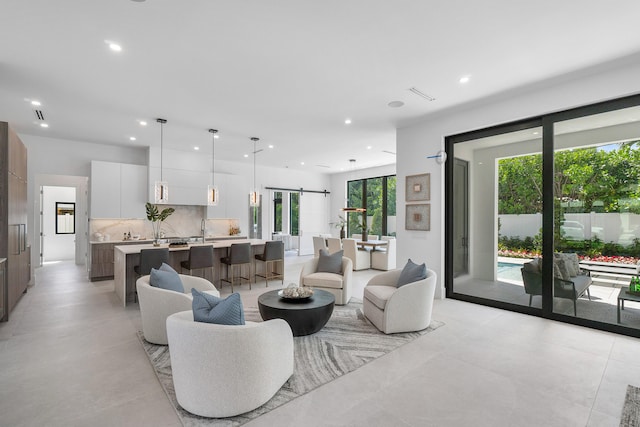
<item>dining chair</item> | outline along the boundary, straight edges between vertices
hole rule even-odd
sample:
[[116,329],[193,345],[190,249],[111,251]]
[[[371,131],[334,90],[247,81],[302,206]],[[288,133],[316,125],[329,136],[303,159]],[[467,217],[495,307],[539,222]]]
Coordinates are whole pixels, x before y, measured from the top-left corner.
[[[154,248],[152,249],[142,249],[140,252],[140,259],[139,264],[134,266],[133,268],[136,275],[136,279],[142,276],[150,274],[152,268],[159,269],[163,263],[169,264],[169,248]],[[137,302],[138,298],[137,294],[137,290],[134,290],[134,302]]]
[[212,281],[214,277],[213,245],[207,245],[205,246],[191,246],[189,250],[189,258],[185,261],[181,261],[181,268],[189,271],[189,275],[193,275],[192,270],[211,268]]
[[319,257],[319,251],[322,249],[328,249],[327,247],[326,240],[324,237],[320,236],[313,236],[314,256],[315,258]]
[[[281,241],[266,241],[264,251],[262,254],[257,254],[253,257],[257,260],[264,262],[265,266],[264,270],[264,274],[259,274],[256,267],[254,275],[254,279],[257,283],[256,277],[261,277],[265,278],[265,283],[268,287],[268,280],[279,278],[282,280],[282,285],[284,282],[284,243]],[[281,272],[279,272],[274,269],[275,263],[280,261],[283,263]]]
[[[227,274],[226,278],[219,279],[230,284],[232,293],[234,292],[233,287],[237,280],[242,284],[242,280],[248,281],[251,290],[251,281],[249,277],[242,276],[242,265],[249,265],[249,270],[251,266],[251,243],[233,243],[229,249],[229,256],[221,258],[220,262],[226,265]],[[234,275],[237,266],[239,270],[238,276]]]
[[327,248],[329,253],[332,254],[341,250],[342,250],[342,243],[341,239],[332,237],[327,239]]

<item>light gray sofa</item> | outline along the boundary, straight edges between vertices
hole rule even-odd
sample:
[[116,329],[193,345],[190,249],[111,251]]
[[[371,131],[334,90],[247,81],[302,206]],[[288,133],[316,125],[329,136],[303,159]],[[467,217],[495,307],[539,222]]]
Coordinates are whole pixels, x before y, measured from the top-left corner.
[[407,284],[397,289],[396,285],[403,269],[397,269],[379,274],[370,279],[364,290],[363,308],[364,314],[378,329],[386,334],[402,332],[417,331],[427,328],[431,322],[432,310],[437,278],[436,274],[433,270],[427,269],[427,275],[425,279]]
[[202,292],[206,292],[218,297],[221,295],[212,283],[205,279],[200,277],[180,274],[180,278],[184,287],[184,293],[159,288],[151,286],[149,282],[150,276],[146,275],[139,278],[136,282],[136,286],[140,308],[143,332],[145,340],[151,343],[162,345],[167,345],[166,320],[169,315],[178,312],[192,309],[192,300],[191,289],[194,288]]
[[173,378],[177,402],[187,411],[200,416],[221,418],[233,416],[250,411],[266,403],[281,387],[293,373],[294,367],[293,333],[287,322],[279,318],[258,323],[248,322],[244,325],[220,325],[193,321],[193,311],[184,311],[167,317],[167,329]]

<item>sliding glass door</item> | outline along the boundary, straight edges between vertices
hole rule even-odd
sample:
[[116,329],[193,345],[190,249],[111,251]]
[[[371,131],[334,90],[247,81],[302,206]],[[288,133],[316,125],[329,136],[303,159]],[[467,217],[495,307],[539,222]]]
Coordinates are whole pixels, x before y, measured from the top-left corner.
[[640,107],[630,107],[553,122],[554,154],[554,313],[610,324],[619,324],[640,329],[640,297],[629,293],[629,285],[640,259]]
[[541,278],[535,283],[524,282],[521,270],[524,264],[538,257],[541,251],[540,232],[542,225],[542,128],[534,122],[511,128],[504,128],[488,136],[468,139],[455,144],[452,148],[453,182],[452,224],[453,230],[453,293],[523,306],[541,307]]
[[633,96],[446,138],[447,161],[446,168],[446,280],[447,296],[640,337],[640,290],[634,292],[640,266],[640,96]]

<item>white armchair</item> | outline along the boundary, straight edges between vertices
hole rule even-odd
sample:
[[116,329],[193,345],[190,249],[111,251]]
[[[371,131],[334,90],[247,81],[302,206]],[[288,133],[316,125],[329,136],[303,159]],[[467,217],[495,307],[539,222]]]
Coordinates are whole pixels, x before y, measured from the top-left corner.
[[343,244],[344,256],[350,258],[353,264],[353,271],[361,270],[371,268],[371,252],[367,250],[357,248],[356,241],[355,239],[344,239]]
[[402,332],[418,331],[427,328],[431,322],[431,318],[437,277],[434,271],[427,269],[427,277],[422,280],[407,284],[397,289],[396,284],[403,269],[397,269],[379,274],[370,279],[364,289],[363,310],[365,315],[378,329],[386,334]]
[[209,293],[216,296],[220,295],[212,283],[201,277],[179,274],[184,287],[184,293],[173,291],[151,286],[149,282],[150,276],[148,275],[140,277],[136,283],[144,337],[147,342],[162,345],[167,345],[166,318],[172,314],[178,312],[192,309],[192,300],[191,289],[194,288],[200,291]]
[[352,263],[350,259],[342,256],[342,274],[322,272],[317,272],[317,267],[319,258],[315,258],[308,261],[304,264],[300,276],[300,285],[302,285],[324,290],[332,293],[335,297],[335,305],[343,305],[348,303],[352,294]]
[[388,271],[396,268],[396,239],[388,239],[387,242],[386,248],[380,250],[376,250],[371,252],[371,267],[374,269]]
[[220,325],[193,321],[193,311],[183,311],[167,317],[167,329],[174,387],[178,403],[187,411],[200,416],[221,418],[233,416],[247,412],[259,407],[272,398],[293,373],[294,361],[293,334],[287,322],[280,318],[258,323],[248,322],[244,325]]

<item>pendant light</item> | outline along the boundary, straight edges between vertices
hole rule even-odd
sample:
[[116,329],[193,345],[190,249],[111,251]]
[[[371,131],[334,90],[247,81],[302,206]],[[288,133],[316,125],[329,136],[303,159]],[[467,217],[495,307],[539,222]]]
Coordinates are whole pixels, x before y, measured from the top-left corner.
[[163,180],[163,127],[167,120],[159,118],[155,120],[160,124],[160,141],[161,145],[160,160],[160,180],[155,182],[155,203],[160,204],[164,204],[168,203],[168,183]]
[[217,187],[215,185],[215,139],[217,135],[218,130],[214,129],[207,130],[212,134],[212,176],[211,185],[208,186],[208,192],[207,197],[208,201],[208,205],[212,206],[216,206],[219,201],[219,195]]
[[[348,181],[353,181],[354,176],[355,172],[355,165],[356,159],[349,159],[350,167],[350,172],[348,177]],[[366,209],[365,209],[361,207],[350,207],[349,206],[341,208],[342,211],[347,212],[366,212]],[[347,201],[347,206],[348,204],[348,198]]]
[[250,194],[250,206],[255,207],[260,206],[260,195],[257,189],[256,184],[256,144],[260,139],[256,137],[252,137],[250,141],[253,141],[253,188]]

